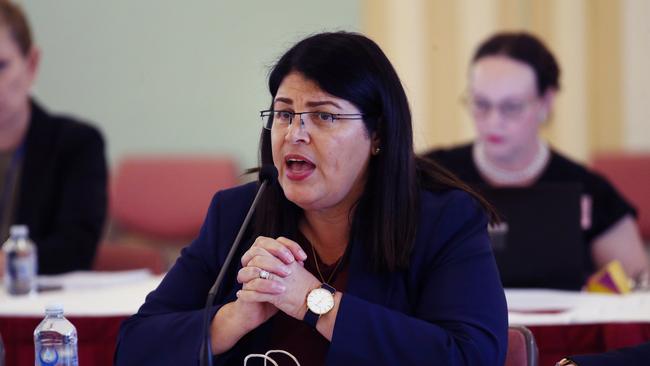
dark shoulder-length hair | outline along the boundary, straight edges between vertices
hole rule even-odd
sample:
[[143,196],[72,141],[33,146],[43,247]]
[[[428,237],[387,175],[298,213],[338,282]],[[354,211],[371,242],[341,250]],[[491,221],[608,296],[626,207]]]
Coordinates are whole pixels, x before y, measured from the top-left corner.
[[549,90],[559,90],[560,86],[559,82],[560,72],[560,68],[554,56],[547,46],[538,37],[526,32],[501,32],[493,35],[481,43],[478,47],[472,59],[472,64],[484,57],[491,56],[504,56],[529,65],[533,70],[536,77],[537,91],[540,96]]
[[[318,84],[321,89],[330,94],[351,102],[365,115],[364,123],[369,135],[378,137],[380,152],[370,158],[365,190],[350,216],[351,224],[350,240],[365,246],[371,266],[376,271],[390,271],[407,268],[419,217],[419,192],[422,188],[434,191],[450,189],[459,189],[471,192],[483,205],[487,203],[449,173],[431,161],[416,157],[413,149],[411,115],[407,99],[398,75],[385,55],[376,43],[361,34],[346,32],[316,34],[300,41],[285,53],[271,70],[268,83],[270,94],[274,98],[281,83],[288,74],[297,72]],[[302,210],[286,199],[279,184],[275,183],[264,194],[257,209],[254,224],[254,234],[273,237],[296,234]],[[259,155],[261,165],[273,164],[270,131],[262,130]]]

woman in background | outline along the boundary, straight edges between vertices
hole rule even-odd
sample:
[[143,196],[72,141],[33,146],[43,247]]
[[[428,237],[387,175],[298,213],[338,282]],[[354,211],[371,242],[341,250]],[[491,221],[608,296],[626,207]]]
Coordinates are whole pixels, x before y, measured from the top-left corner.
[[560,69],[553,55],[540,40],[528,33],[498,33],[486,40],[477,48],[470,67],[468,93],[468,105],[476,126],[477,138],[473,143],[449,149],[442,149],[429,152],[426,156],[445,166],[462,180],[473,186],[487,185],[497,187],[525,187],[548,183],[579,183],[583,190],[582,209],[584,242],[588,245],[591,257],[590,270],[597,270],[616,258],[620,261],[628,276],[635,279],[647,273],[648,262],[635,221],[635,210],[606,179],[555,151],[540,136],[540,130],[547,120],[552,111],[555,96],[559,89]]
[[91,268],[96,248],[101,235],[106,214],[107,200],[107,170],[104,152],[104,141],[99,131],[90,125],[71,118],[51,115],[29,95],[37,73],[40,52],[33,44],[27,19],[19,7],[8,1],[0,1],[0,242],[6,240],[10,225],[19,224],[28,226],[30,235],[38,249],[38,269],[40,274],[52,274]]

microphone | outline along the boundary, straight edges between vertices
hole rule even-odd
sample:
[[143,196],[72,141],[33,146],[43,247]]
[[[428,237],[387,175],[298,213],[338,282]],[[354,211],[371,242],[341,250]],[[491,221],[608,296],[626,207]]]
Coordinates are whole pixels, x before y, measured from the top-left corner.
[[258,203],[259,199],[266,188],[277,180],[278,172],[276,168],[271,164],[267,164],[260,168],[258,177],[260,184],[259,188],[249,209],[234,241],[213,285],[208,294],[204,310],[204,315],[202,329],[202,342],[200,360],[200,366],[212,366],[212,359],[211,344],[209,326],[209,321],[210,309],[219,290],[224,277],[237,250],[240,242]]

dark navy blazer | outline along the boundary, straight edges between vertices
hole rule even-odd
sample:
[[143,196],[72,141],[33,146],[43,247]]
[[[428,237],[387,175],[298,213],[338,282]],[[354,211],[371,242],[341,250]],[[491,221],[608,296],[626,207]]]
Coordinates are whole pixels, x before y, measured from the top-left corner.
[[[389,273],[375,273],[368,269],[366,256],[361,243],[352,243],[347,287],[341,301],[326,361],[326,365],[503,365],[507,348],[507,306],[487,235],[485,214],[468,194],[458,191],[435,193],[422,191],[420,219],[409,270]],[[181,255],[157,289],[150,293],[136,315],[125,321],[121,329],[116,352],[116,365],[197,365],[201,339],[202,306],[251,203],[255,192],[255,184],[248,184],[215,194],[198,238],[182,251]],[[243,365],[243,357],[250,352],[266,351],[264,344],[268,330],[265,323],[243,338],[229,351],[214,358],[216,365]],[[213,315],[221,305],[235,300],[235,293],[240,287],[234,279],[241,265],[236,257],[212,310]]]
[[573,356],[569,357],[579,366],[616,366],[620,365],[631,366],[646,366],[650,364],[650,341],[633,347],[629,347],[611,351],[606,353],[585,355]]

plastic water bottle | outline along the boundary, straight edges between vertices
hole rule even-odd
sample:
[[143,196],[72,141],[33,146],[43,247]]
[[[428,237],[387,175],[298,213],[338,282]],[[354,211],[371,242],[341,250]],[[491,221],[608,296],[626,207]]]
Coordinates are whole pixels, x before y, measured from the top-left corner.
[[77,331],[73,324],[63,316],[63,306],[59,304],[51,304],[46,307],[46,316],[37,327],[34,332],[35,356],[35,366],[78,366],[77,345]]
[[1,248],[5,259],[4,282],[4,286],[7,292],[11,295],[22,295],[36,292],[37,270],[37,250],[35,245],[29,238],[29,231],[26,225],[13,225],[10,229],[10,237]]

